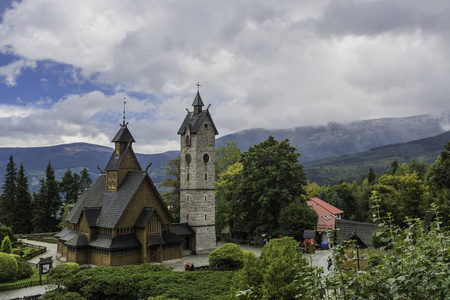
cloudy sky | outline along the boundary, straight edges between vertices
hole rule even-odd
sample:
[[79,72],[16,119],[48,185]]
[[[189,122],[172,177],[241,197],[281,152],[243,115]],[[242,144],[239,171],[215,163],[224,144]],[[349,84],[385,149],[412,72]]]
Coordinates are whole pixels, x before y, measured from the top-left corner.
[[126,97],[126,116],[130,129],[136,140],[135,149],[141,153],[154,153],[179,149],[177,131],[197,92],[196,82],[201,82],[200,93],[206,105],[211,104],[210,110],[221,136],[248,128],[288,128],[297,126],[326,124],[331,121],[357,120],[384,117],[398,117],[447,111],[450,95],[450,1],[418,0],[331,0],[291,1],[255,0],[227,1],[193,0],[186,1],[120,0],[0,0],[0,147],[44,146],[75,142],[85,142],[111,146],[110,141],[117,131],[122,120],[123,102]]

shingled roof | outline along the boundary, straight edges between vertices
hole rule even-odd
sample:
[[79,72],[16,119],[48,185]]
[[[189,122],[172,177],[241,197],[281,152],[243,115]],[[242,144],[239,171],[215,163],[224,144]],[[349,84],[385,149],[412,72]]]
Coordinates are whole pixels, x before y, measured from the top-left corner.
[[336,233],[336,240],[339,245],[348,240],[354,239],[356,235],[365,246],[370,247],[372,246],[371,239],[372,234],[377,229],[376,225],[372,223],[368,223],[352,221],[348,220],[336,219],[336,229],[338,229]]
[[180,135],[184,134],[187,128],[188,128],[191,133],[197,133],[202,123],[205,118],[209,118],[210,121],[215,133],[215,135],[218,135],[218,132],[212,119],[211,115],[210,115],[208,110],[196,114],[193,112],[188,112],[178,132]]
[[344,213],[343,211],[324,201],[318,198],[308,198],[307,203],[310,207],[316,211],[318,218],[317,231],[322,232],[328,229],[335,228],[335,221],[338,217],[338,215]]
[[107,174],[101,174],[97,179],[88,193],[78,200],[74,207],[70,212],[66,220],[67,220],[71,223],[77,223],[84,208],[90,208],[92,215],[97,211],[91,208],[100,208],[96,222],[94,222],[94,217],[90,216],[87,222],[91,222],[90,226],[109,228],[114,228],[143,180],[148,175],[144,172],[140,172],[136,173],[128,173],[126,176],[117,192],[111,192],[105,191],[106,181]]
[[112,140],[112,142],[120,142],[127,143],[131,141],[132,142],[136,142],[128,129],[126,123],[125,125],[121,125],[121,127],[115,136]]
[[89,242],[89,246],[95,248],[113,250],[127,249],[132,248],[136,248],[141,247],[141,244],[134,234],[128,234],[124,235],[118,235],[114,238],[108,235],[99,235],[93,240]]

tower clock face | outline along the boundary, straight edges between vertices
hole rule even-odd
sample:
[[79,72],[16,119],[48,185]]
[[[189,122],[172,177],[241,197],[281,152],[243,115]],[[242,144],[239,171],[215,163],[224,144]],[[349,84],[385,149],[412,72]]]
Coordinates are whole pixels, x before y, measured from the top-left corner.
[[209,162],[209,155],[208,154],[204,154],[203,156],[203,160],[205,163]]
[[187,163],[190,163],[191,161],[191,155],[190,154],[186,154],[185,159]]

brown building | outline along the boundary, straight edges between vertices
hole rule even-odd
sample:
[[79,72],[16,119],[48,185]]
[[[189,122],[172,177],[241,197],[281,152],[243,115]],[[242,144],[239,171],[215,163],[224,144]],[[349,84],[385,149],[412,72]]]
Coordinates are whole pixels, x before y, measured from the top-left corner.
[[89,264],[101,266],[116,266],[149,262],[158,262],[181,258],[184,240],[172,231],[173,219],[146,170],[142,170],[132,148],[133,138],[124,120],[119,131],[112,140],[115,144],[115,149],[105,169],[99,176],[91,188],[85,190],[67,216],[67,227],[55,236],[58,238],[58,253],[62,260],[84,264]]

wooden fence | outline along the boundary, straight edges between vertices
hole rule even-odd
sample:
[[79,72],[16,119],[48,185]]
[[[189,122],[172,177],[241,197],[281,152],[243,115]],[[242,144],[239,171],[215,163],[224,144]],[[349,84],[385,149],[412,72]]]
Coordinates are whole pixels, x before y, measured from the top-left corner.
[[48,282],[47,280],[44,280],[40,281],[32,281],[24,283],[15,284],[11,284],[5,285],[0,286],[0,291],[5,291],[19,289],[31,287],[36,286],[44,285],[48,284]]

